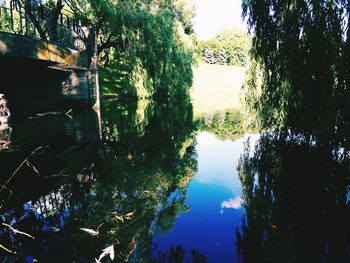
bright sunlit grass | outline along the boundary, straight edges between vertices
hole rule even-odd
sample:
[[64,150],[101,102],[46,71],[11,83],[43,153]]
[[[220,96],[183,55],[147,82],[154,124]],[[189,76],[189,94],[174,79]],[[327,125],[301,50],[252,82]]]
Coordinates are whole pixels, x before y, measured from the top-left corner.
[[241,67],[205,64],[203,63],[193,69],[194,77],[194,84],[191,90],[191,96],[194,108],[194,114],[209,112],[240,108],[240,93],[245,77],[245,68]]

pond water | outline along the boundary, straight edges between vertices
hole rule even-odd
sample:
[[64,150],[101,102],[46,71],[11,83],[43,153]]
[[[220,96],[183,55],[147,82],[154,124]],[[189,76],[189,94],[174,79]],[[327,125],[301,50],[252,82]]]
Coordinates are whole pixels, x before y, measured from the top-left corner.
[[0,134],[1,145],[0,158],[0,262],[95,262],[96,258],[109,263],[114,250],[114,262],[346,262],[350,259],[349,156],[347,150],[338,143],[321,144],[314,136],[266,133],[258,136],[243,131],[238,112],[231,110],[193,116],[190,100],[178,101],[173,105],[157,104],[146,101],[135,102],[119,100],[104,103],[101,113],[89,112],[16,117]]
[[241,184],[236,169],[240,155],[244,149],[243,144],[249,138],[255,138],[256,136],[246,136],[235,141],[227,140],[222,141],[215,137],[212,133],[206,132],[201,132],[196,135],[196,149],[198,165],[198,169],[188,187],[188,196],[186,201],[186,205],[191,208],[188,212],[182,214],[175,221],[174,228],[167,233],[164,237],[156,237],[153,241],[161,251],[171,251],[171,246],[176,247],[181,247],[186,253],[184,259],[191,261],[192,257],[191,251],[195,250],[204,256],[208,262],[233,262],[237,259],[236,248],[236,229],[241,227],[242,217],[245,212],[243,205]]

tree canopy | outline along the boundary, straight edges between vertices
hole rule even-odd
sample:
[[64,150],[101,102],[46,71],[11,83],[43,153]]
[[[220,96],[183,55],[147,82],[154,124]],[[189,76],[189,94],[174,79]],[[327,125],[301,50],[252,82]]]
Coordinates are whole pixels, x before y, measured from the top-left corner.
[[[191,9],[186,6],[183,1],[146,1],[142,0],[130,1],[118,1],[106,0],[94,1],[87,0],[83,1],[70,1],[69,5],[81,19],[96,29],[99,45],[100,61],[106,77],[102,83],[113,91],[119,88],[118,92],[130,95],[137,95],[136,85],[142,89],[147,96],[156,94],[164,97],[171,96],[175,89],[183,88],[185,93],[192,83],[192,76],[191,65],[192,61],[191,50],[191,42],[188,35],[192,32],[189,20],[192,15]],[[179,85],[175,86],[175,79]]]
[[[181,0],[135,0],[129,1],[121,0],[49,0],[47,1],[35,1],[35,5],[41,5],[50,6],[52,11],[51,19],[53,26],[58,19],[58,13],[65,11],[80,21],[82,26],[93,28],[97,36],[102,89],[104,91],[136,96],[146,96],[171,97],[175,92],[186,93],[192,83],[192,39],[193,29],[190,20],[194,14],[194,6],[189,2]],[[21,0],[21,6],[32,6],[34,2],[30,0]]]
[[349,129],[349,110],[346,101],[349,95],[350,76],[347,63],[350,53],[350,44],[348,26],[349,13],[350,9],[347,1],[336,1],[320,0],[316,1],[302,0],[274,1],[254,1],[242,0],[243,16],[247,18],[249,29],[253,36],[251,52],[253,60],[251,64],[250,78],[246,86],[246,100],[250,106],[257,114],[259,122],[262,128],[281,128],[286,127],[296,130],[302,130],[312,132],[323,131],[327,133],[335,133],[337,129]]
[[204,41],[200,41],[197,43],[196,52],[200,60],[203,60],[207,63],[211,64],[215,64],[243,66],[246,64],[248,57],[248,53],[250,45],[250,39],[248,35],[243,30],[237,29],[225,29],[217,34],[213,39],[208,40]]

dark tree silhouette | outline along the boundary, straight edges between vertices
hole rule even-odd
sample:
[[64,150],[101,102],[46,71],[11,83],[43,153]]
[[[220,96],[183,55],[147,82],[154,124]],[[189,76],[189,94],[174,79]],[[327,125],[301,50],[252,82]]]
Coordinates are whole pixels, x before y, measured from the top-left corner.
[[278,128],[287,127],[297,130],[306,130],[312,132],[322,131],[335,134],[335,129],[349,129],[350,109],[346,101],[349,96],[350,74],[347,63],[350,52],[350,43],[348,27],[349,12],[350,10],[348,1],[330,1],[326,0],[312,1],[303,0],[283,1],[251,1],[243,0],[243,16],[247,18],[250,31],[253,35],[253,39],[251,52],[253,59],[252,65],[253,73],[251,78],[246,87],[247,95],[246,100],[258,115],[258,119],[262,128],[274,127]]
[[350,181],[349,150],[335,145],[316,142],[313,137],[307,138],[299,135],[281,134],[272,133],[262,135],[252,155],[248,144],[239,162],[238,170],[243,189],[243,196],[246,213],[243,219],[243,228],[237,231],[237,249],[243,262],[348,262],[350,258],[350,227],[348,223],[350,219],[349,192]]

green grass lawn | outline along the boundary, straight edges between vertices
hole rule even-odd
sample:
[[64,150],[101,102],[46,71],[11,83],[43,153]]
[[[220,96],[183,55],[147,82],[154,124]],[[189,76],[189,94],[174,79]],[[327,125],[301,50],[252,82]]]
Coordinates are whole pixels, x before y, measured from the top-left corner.
[[207,112],[220,111],[230,109],[236,109],[240,108],[240,93],[245,77],[245,68],[241,67],[218,65],[202,64],[193,68],[194,78],[194,83],[191,89],[191,96],[194,108],[194,115]]

